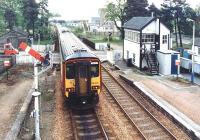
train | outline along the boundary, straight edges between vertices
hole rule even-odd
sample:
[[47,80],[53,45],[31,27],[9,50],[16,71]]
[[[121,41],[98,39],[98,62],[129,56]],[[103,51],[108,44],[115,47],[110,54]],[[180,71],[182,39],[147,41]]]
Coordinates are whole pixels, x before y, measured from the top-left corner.
[[58,39],[57,43],[59,47],[60,51],[61,59],[60,67],[61,75],[61,87],[62,93],[70,107],[76,109],[85,109],[94,108],[99,101],[99,94],[101,93],[102,87],[101,61],[100,60],[96,55],[92,53],[84,43],[71,32],[66,28],[61,28],[57,27]]

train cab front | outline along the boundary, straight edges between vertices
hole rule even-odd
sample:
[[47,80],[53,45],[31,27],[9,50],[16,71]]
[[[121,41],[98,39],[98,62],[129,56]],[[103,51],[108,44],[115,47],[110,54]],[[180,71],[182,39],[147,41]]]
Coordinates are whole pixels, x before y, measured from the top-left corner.
[[84,62],[78,62],[71,64],[67,64],[66,67],[66,92],[68,96],[68,101],[71,108],[76,109],[81,109],[79,110],[87,109],[95,107],[99,100],[99,94],[101,91],[101,79],[100,68],[100,64],[98,61],[86,62],[82,61]]

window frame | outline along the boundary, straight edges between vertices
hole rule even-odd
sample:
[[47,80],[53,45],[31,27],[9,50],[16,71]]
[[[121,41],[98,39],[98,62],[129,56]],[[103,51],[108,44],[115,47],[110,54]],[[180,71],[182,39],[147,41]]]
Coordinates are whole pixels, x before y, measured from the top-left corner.
[[125,30],[125,39],[133,42],[138,43],[140,42],[140,33],[133,31],[129,30]]
[[142,43],[154,43],[155,41],[155,34],[151,34],[145,33],[143,34],[142,35]]
[[[66,64],[66,76],[65,77],[66,77],[66,79],[75,79],[75,75],[77,74],[75,73],[75,65],[74,64]],[[70,74],[68,74],[67,67],[73,67],[73,69],[69,72]],[[70,74],[73,72],[73,75],[72,76]],[[68,77],[70,75],[70,77]]]
[[162,44],[167,44],[168,42],[168,35],[162,35]]
[[[91,78],[98,77],[99,77],[99,63],[97,64],[91,64],[90,67],[90,72]],[[92,72],[91,68],[92,70],[92,66],[96,66],[97,70],[95,71],[98,72],[96,76],[96,74],[92,75],[91,71]]]

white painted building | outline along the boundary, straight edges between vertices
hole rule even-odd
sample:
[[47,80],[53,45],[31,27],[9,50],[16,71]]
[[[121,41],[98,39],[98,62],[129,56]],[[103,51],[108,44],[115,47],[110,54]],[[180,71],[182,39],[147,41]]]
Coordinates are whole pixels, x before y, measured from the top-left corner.
[[[159,18],[153,17],[133,17],[133,18],[126,22],[123,27],[124,27],[125,35],[123,50],[123,57],[125,60],[132,59],[132,64],[142,70],[142,69],[147,68],[148,68],[149,70],[150,66],[152,71],[158,71],[159,70],[155,70],[160,66],[155,66],[157,62],[157,60],[155,55],[157,50],[169,50],[172,46],[172,44],[170,36],[170,31],[165,25],[160,22]],[[149,61],[156,61],[156,62],[152,63]]]

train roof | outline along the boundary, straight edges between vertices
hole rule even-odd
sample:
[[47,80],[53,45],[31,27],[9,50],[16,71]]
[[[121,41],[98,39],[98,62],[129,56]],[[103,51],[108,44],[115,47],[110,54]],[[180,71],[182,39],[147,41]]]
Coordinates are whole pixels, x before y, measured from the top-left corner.
[[68,60],[69,60],[81,58],[94,58],[98,59],[99,58],[95,55],[86,51],[83,52],[81,51],[77,52],[76,52],[72,54],[67,56],[63,59]]
[[57,26],[57,32],[58,32],[60,48],[61,58],[63,61],[71,59],[80,58],[97,58],[97,56],[93,54],[87,46],[78,38],[71,32],[68,30],[62,27]]

